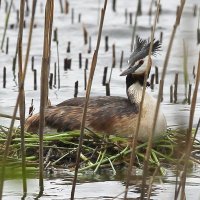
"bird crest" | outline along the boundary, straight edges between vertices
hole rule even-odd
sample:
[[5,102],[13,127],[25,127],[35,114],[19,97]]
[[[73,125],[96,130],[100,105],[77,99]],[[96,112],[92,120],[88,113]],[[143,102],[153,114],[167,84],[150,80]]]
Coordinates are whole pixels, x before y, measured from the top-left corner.
[[[151,42],[149,39],[145,40],[146,39],[141,39],[141,38],[137,36],[136,39],[136,43],[134,51],[132,52],[130,56],[128,61],[129,67],[134,65],[135,63],[136,62],[146,57],[147,56],[148,56],[150,48]],[[161,44],[158,40],[156,42],[154,38],[153,43],[152,50],[151,54],[155,56],[156,55],[159,50],[160,52]]]

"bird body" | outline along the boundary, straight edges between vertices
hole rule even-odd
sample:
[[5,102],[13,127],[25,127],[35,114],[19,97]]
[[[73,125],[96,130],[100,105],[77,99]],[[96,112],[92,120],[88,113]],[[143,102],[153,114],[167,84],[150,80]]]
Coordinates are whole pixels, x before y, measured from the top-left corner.
[[[125,137],[131,137],[135,135],[138,118],[139,108],[142,97],[142,93],[144,84],[145,72],[146,68],[144,58],[148,55],[149,43],[145,40],[138,38],[137,41],[137,46],[134,53],[132,53],[130,58],[131,62],[128,69],[124,71],[121,75],[125,75],[126,77],[127,94],[128,98],[113,96],[109,96],[91,97],[88,105],[86,119],[86,127],[95,132],[102,133],[109,135],[117,135]],[[67,100],[55,106],[48,107],[45,111],[45,120],[47,128],[52,128],[59,132],[64,131],[68,131],[80,129],[83,109],[85,102],[85,97],[79,97]],[[153,121],[156,105],[156,99],[146,92],[145,93],[144,100],[142,109],[140,126],[138,136],[138,140],[143,142],[147,140],[152,129]],[[166,120],[160,108],[158,115],[154,136],[155,137],[162,135],[166,130]],[[39,127],[39,114],[36,114],[27,119],[25,126],[26,130],[32,132],[37,132]],[[157,40],[153,45],[153,53],[155,53],[158,49],[160,45]]]

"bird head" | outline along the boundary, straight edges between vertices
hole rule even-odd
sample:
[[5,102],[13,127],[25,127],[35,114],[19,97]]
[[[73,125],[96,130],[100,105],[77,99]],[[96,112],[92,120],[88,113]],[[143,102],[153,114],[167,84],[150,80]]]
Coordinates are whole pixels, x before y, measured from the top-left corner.
[[[149,40],[144,40],[138,37],[136,39],[136,45],[135,49],[131,54],[129,58],[128,63],[129,67],[120,74],[120,76],[125,76],[131,74],[139,74],[137,75],[144,74],[146,71],[147,73],[148,65],[148,59],[149,51],[151,43]],[[160,50],[161,45],[159,41],[157,40],[156,42],[154,39],[153,43],[152,50],[151,54],[154,55]],[[151,57],[150,59],[150,67],[151,65]]]

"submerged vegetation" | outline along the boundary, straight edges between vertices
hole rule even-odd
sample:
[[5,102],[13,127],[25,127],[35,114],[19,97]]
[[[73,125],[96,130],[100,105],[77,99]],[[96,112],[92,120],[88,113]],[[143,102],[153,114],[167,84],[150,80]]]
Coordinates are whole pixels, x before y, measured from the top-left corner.
[[[131,150],[131,144],[130,139],[114,136],[105,136],[101,134],[97,134],[87,129],[86,128],[83,142],[82,151],[80,157],[81,158],[79,172],[83,172],[91,169],[95,174],[101,168],[112,169],[113,174],[117,174],[115,168],[119,166],[128,166]],[[58,133],[50,133],[44,135],[44,168],[53,170],[54,167],[69,170],[69,172],[74,172],[77,150],[79,144],[80,130],[75,131]],[[182,149],[185,147],[187,140],[185,131],[181,130],[168,130],[165,136],[154,141],[149,161],[150,167],[150,171],[154,170],[158,167],[161,174],[165,175],[165,167],[169,164],[176,165],[179,161],[181,165],[181,159],[184,155]],[[35,134],[26,133],[24,139],[26,143],[26,151],[27,169],[38,170],[39,148],[39,136]],[[21,150],[20,144],[21,138],[19,129],[14,129],[12,136],[12,141],[10,147],[8,158],[7,167],[14,168],[21,166]],[[136,149],[136,156],[135,165],[139,168],[141,168],[144,161],[145,152],[147,147],[147,143],[139,143]],[[1,126],[0,137],[0,155],[2,155],[4,151],[7,132],[7,128]],[[193,155],[200,150],[200,141],[196,140],[193,147]],[[193,156],[189,160],[198,162]]]

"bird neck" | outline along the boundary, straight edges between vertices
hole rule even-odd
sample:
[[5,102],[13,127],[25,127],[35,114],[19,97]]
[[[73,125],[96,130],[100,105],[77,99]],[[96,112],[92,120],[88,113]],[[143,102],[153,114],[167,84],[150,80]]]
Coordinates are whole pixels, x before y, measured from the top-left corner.
[[139,104],[141,101],[142,97],[143,87],[139,82],[136,82],[134,83],[130,86],[128,87],[127,92],[128,99],[132,102],[130,103]]
[[[144,85],[145,73],[141,73],[143,74],[131,74],[127,75],[126,80],[126,87],[128,99],[133,103],[136,103],[137,104],[141,102],[143,87]],[[148,87],[148,84],[147,85]]]

